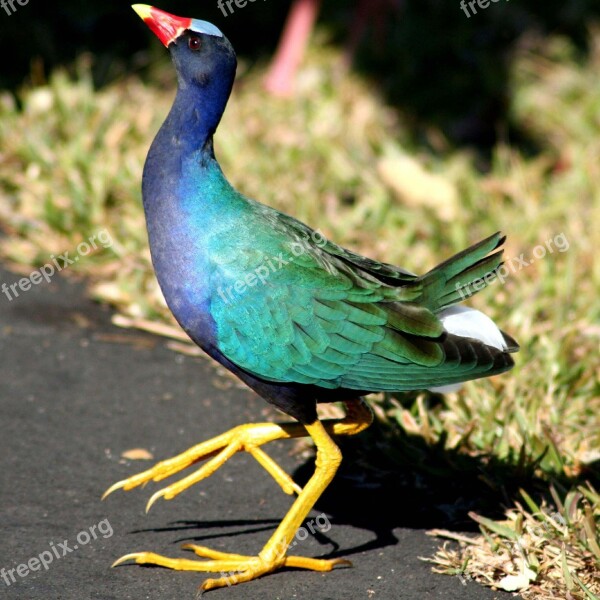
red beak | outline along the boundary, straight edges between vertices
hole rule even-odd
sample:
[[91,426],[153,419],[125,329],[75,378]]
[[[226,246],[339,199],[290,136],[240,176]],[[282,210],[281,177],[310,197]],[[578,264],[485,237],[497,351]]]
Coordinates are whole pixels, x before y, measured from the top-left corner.
[[179,17],[163,11],[151,6],[142,4],[138,4],[131,6],[135,11],[155,34],[166,48],[181,35],[185,30],[190,28],[192,23],[192,19]]

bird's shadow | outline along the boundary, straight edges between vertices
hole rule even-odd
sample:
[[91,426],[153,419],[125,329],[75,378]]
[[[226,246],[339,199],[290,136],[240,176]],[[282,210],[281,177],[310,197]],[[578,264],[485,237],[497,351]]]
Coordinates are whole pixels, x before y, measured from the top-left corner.
[[[170,522],[167,526],[161,527],[153,527],[133,530],[129,533],[134,534],[153,532],[151,533],[169,532],[186,532],[185,536],[173,540],[174,544],[194,542],[202,542],[210,539],[232,537],[249,534],[272,531],[279,523],[281,519],[274,518],[270,519],[250,519],[242,520],[238,519],[226,520],[179,520]],[[199,531],[205,532],[210,529],[216,529],[217,531],[200,535],[193,533]],[[227,528],[236,528],[229,531],[222,531]]]
[[[600,460],[590,464],[574,478],[561,474],[543,478],[538,467],[545,453],[533,457],[521,453],[504,461],[493,455],[470,455],[462,451],[445,448],[445,439],[433,445],[420,436],[407,434],[394,428],[392,445],[383,440],[390,435],[389,426],[377,423],[360,437],[338,439],[344,459],[334,481],[315,505],[315,510],[325,512],[334,526],[342,524],[371,531],[375,539],[359,546],[334,551],[330,556],[339,557],[396,544],[395,529],[445,529],[456,532],[479,532],[479,524],[468,514],[472,512],[494,519],[503,519],[506,510],[517,502],[523,503],[522,489],[539,503],[546,500],[550,505],[554,504],[550,491],[550,483],[562,498],[575,486],[589,482],[597,486],[600,481]],[[295,472],[294,478],[302,486],[313,472],[313,465],[307,462]]]

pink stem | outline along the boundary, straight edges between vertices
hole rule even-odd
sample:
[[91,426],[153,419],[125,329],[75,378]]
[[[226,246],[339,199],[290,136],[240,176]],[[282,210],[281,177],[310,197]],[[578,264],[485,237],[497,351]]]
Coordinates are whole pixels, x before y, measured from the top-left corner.
[[301,62],[320,8],[321,0],[295,0],[290,10],[283,33],[274,58],[265,79],[265,87],[272,94],[283,97],[289,96],[293,93],[295,73]]

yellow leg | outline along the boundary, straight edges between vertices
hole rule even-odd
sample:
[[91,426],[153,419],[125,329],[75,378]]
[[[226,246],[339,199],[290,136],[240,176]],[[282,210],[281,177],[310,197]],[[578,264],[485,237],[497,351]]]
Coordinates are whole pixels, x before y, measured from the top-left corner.
[[349,565],[349,561],[342,559],[316,559],[297,556],[287,556],[287,551],[298,529],[320,496],[332,480],[341,462],[341,452],[331,438],[330,433],[337,435],[353,435],[365,429],[372,421],[372,412],[361,400],[346,403],[347,415],[343,420],[316,421],[310,425],[302,426],[298,424],[263,424],[242,426],[197,446],[174,458],[158,464],[148,471],[112,486],[105,495],[119,488],[130,489],[151,480],[159,480],[186,467],[203,458],[212,457],[201,469],[184,479],[160,491],[152,497],[171,498],[194,483],[208,476],[236,452],[243,449],[251,452],[259,462],[282,486],[296,486],[284,470],[257,446],[270,441],[309,435],[313,440],[317,449],[315,472],[303,490],[298,489],[299,495],[277,529],[257,556],[248,556],[219,552],[201,546],[187,545],[182,546],[209,560],[174,559],[148,552],[141,552],[126,555],[117,560],[113,566],[132,560],[139,564],[150,564],[178,570],[188,570],[221,573],[221,578],[206,580],[202,586],[203,590],[229,586],[254,579],[282,567],[303,568],[318,571],[329,571],[337,565]]
[[244,450],[249,452],[267,471],[287,494],[299,493],[301,489],[281,467],[259,447],[264,444],[279,439],[285,439],[307,435],[306,431],[301,424],[288,424],[262,423],[238,426],[216,437],[199,444],[176,456],[158,463],[148,470],[114,484],[103,495],[103,499],[118,489],[129,490],[152,481],[160,481],[185,469],[201,460],[210,459],[199,469],[187,477],[157,492],[148,502],[147,511],[158,497],[171,499],[189,487],[212,474],[238,451]]
[[[292,479],[260,446],[275,440],[302,437],[309,435],[306,428],[298,423],[262,423],[238,426],[216,437],[199,444],[172,458],[160,462],[143,472],[114,484],[103,494],[102,499],[118,489],[127,491],[152,481],[157,482],[177,473],[202,460],[208,460],[196,472],[156,492],[147,502],[146,512],[158,498],[170,500],[194,484],[211,475],[237,452],[244,450],[250,453],[275,480],[286,494],[299,494],[302,490]],[[345,418],[340,420],[327,420],[322,422],[329,433],[335,435],[354,435],[364,430],[371,424],[373,416],[369,406],[361,399],[345,402],[347,414]]]
[[346,410],[346,416],[340,420],[325,420],[323,423],[328,433],[335,435],[355,435],[367,429],[373,423],[373,413],[370,407],[361,397],[344,403]]

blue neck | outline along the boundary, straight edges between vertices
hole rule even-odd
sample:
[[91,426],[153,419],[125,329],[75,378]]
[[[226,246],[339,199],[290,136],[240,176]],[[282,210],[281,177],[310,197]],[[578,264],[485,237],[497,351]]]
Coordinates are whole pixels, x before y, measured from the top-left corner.
[[222,116],[224,104],[217,104],[209,98],[204,97],[203,90],[190,86],[184,87],[180,86],[173,105],[166,119],[152,144],[149,154],[149,158],[153,155],[177,154],[182,157],[188,156],[197,151],[204,152],[206,147],[212,157],[212,137]]
[[228,220],[228,216],[242,200],[224,177],[213,152],[213,135],[220,121],[230,94],[235,74],[235,55],[232,50],[208,53],[204,67],[191,62],[185,46],[174,44],[170,49],[178,74],[178,90],[173,106],[150,147],[144,168],[142,193],[151,253],[156,275],[168,305],[180,324],[208,351],[214,342],[214,324],[210,315],[210,300],[212,292],[210,285],[211,264],[210,260],[209,243]]
[[[222,173],[213,153],[213,135],[221,118],[230,92],[231,82],[213,79],[202,86],[180,80],[177,94],[173,105],[166,119],[152,143],[145,163],[142,190],[148,225],[153,218],[166,218],[167,214],[158,215],[164,210],[177,212],[177,205],[181,206],[181,202],[198,201],[203,187],[200,180],[207,171]],[[181,187],[186,184],[196,188],[192,193],[192,198],[180,194]],[[173,213],[172,218],[177,219]]]
[[206,245],[209,239],[226,219],[225,215],[239,202],[237,194],[226,180],[213,153],[212,135],[221,116],[222,109],[216,110],[217,103],[200,101],[197,90],[193,91],[188,87],[179,90],[172,109],[152,144],[145,163],[142,187],[145,214],[152,258],[156,274],[166,300],[177,319],[187,332],[199,329],[199,320],[204,322],[201,328],[207,341],[212,339],[208,308],[211,289],[207,287],[210,268]]

